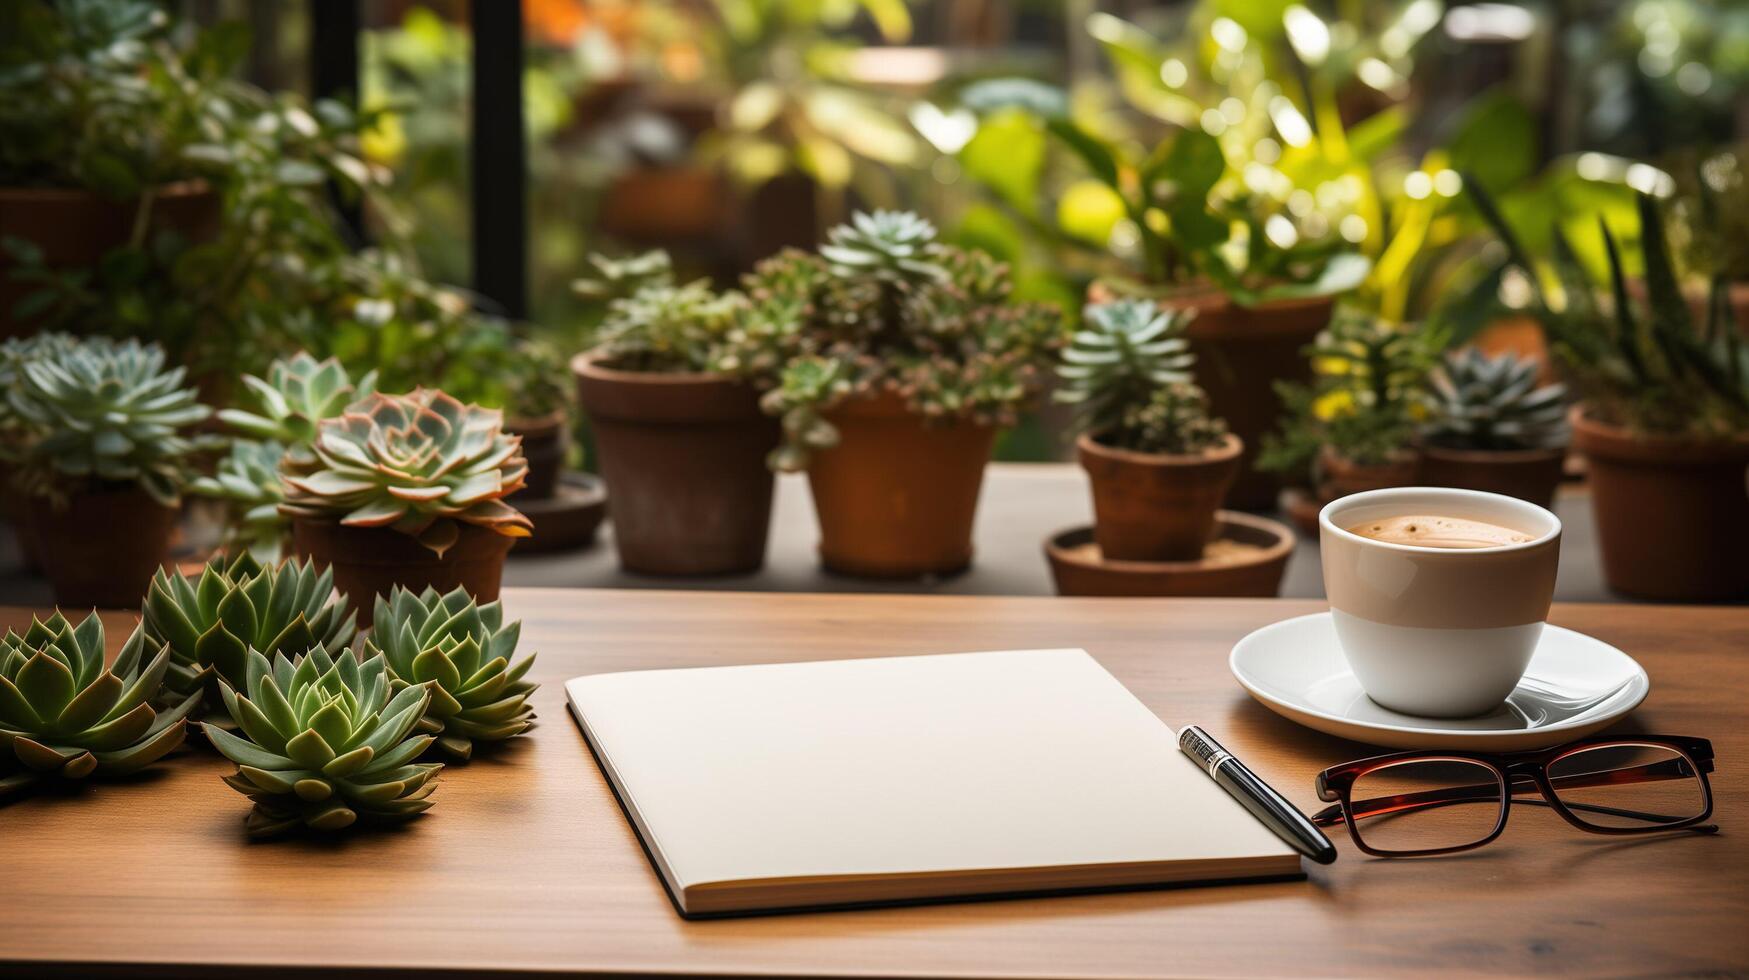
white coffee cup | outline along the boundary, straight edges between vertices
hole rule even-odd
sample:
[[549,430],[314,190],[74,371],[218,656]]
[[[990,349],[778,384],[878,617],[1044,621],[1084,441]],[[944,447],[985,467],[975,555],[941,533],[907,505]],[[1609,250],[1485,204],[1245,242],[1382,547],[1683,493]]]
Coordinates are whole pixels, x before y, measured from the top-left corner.
[[[1558,518],[1546,509],[1506,495],[1448,488],[1412,487],[1367,491],[1340,498],[1322,508],[1319,518],[1324,579],[1338,638],[1351,669],[1370,699],[1391,710],[1426,717],[1464,717],[1484,714],[1500,706],[1522,678],[1541,635],[1553,595],[1562,527]],[[1445,516],[1494,524],[1531,536],[1526,542],[1481,548],[1442,548],[1384,542],[1352,533],[1346,529],[1366,522],[1407,515]]]

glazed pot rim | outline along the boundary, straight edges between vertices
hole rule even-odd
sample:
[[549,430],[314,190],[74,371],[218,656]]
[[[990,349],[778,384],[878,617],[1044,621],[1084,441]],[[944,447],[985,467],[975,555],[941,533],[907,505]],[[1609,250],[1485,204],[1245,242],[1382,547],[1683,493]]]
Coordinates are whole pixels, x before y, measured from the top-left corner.
[[[109,202],[117,202],[85,187],[0,185],[0,199],[17,202],[34,200],[43,202],[66,203],[93,199]],[[158,199],[192,197],[217,193],[208,180],[201,177],[189,177],[157,185],[154,192]]]
[[1121,462],[1155,466],[1195,466],[1223,463],[1242,454],[1244,447],[1243,440],[1235,433],[1229,432],[1225,434],[1220,444],[1197,453],[1181,454],[1143,452],[1115,447],[1100,442],[1093,433],[1082,432],[1076,439],[1077,449],[1085,453]]
[[1073,567],[1137,574],[1177,574],[1248,568],[1269,563],[1291,554],[1297,543],[1297,536],[1292,529],[1277,521],[1240,511],[1221,509],[1216,512],[1216,535],[1210,540],[1219,540],[1225,527],[1238,526],[1273,535],[1276,541],[1266,547],[1260,547],[1255,557],[1245,561],[1211,565],[1205,560],[1143,561],[1128,559],[1104,559],[1103,554],[1097,563],[1076,558],[1061,542],[1069,536],[1086,533],[1091,541],[1093,524],[1078,525],[1051,533],[1046,540],[1046,551],[1051,559]]

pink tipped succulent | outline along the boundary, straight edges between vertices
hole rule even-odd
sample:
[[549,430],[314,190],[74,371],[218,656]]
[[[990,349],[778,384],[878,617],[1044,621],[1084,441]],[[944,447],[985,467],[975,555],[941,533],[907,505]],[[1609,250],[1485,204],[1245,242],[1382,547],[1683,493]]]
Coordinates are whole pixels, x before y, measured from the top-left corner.
[[528,536],[533,528],[529,519],[502,499],[524,485],[528,467],[521,450],[521,437],[503,433],[501,412],[461,402],[439,390],[421,388],[405,395],[374,394],[351,405],[342,415],[320,421],[313,447],[314,460],[306,464],[288,463],[282,478],[287,494],[280,510],[292,517],[331,519],[351,527],[389,527],[412,536],[440,555],[457,541],[461,523],[473,524],[510,537]]

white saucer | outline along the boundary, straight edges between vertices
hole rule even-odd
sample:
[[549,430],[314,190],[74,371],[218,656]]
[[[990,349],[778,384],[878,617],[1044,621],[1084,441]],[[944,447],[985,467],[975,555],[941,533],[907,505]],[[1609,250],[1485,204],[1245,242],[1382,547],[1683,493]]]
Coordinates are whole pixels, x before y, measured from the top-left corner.
[[1347,665],[1328,612],[1288,619],[1259,629],[1238,641],[1230,656],[1230,669],[1243,687],[1262,704],[1283,716],[1321,732],[1376,745],[1413,749],[1439,748],[1497,752],[1529,750],[1556,745],[1598,731],[1636,708],[1650,692],[1649,678],[1643,668],[1627,654],[1604,642],[1564,628],[1546,626],[1523,680],[1501,708],[1485,716],[1459,719],[1423,718],[1394,712],[1369,700]]

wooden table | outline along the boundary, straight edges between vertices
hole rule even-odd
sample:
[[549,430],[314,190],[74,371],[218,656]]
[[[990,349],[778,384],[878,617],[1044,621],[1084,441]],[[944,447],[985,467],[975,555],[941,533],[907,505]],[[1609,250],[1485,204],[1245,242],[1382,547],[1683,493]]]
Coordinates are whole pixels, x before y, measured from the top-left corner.
[[476,975],[659,973],[1043,976],[1555,974],[1740,975],[1749,971],[1749,748],[1743,700],[1749,689],[1749,615],[1740,609],[1577,605],[1557,608],[1553,621],[1600,636],[1637,656],[1652,675],[1651,698],[1622,729],[1709,736],[1717,747],[1718,836],[1615,840],[1576,833],[1551,814],[1522,807],[1498,843],[1463,856],[1419,861],[1366,860],[1342,839],[1339,863],[1310,869],[1310,881],[688,923],[678,919],[564,708],[560,681],[580,673],[635,668],[1029,647],[1084,646],[1169,723],[1202,723],[1299,804],[1313,807],[1312,774],[1373,750],[1299,729],[1251,702],[1226,673],[1230,645],[1253,627],[1320,608],[1310,601],[1164,601],[511,590],[506,606],[525,621],[524,648],[538,650],[540,728],[497,753],[445,771],[434,810],[405,828],[334,839],[247,843],[241,832],[246,801],[219,781],[229,766],[204,751],[185,751],[140,778],[0,807],[0,974],[297,975],[338,967],[357,972],[446,971]]

